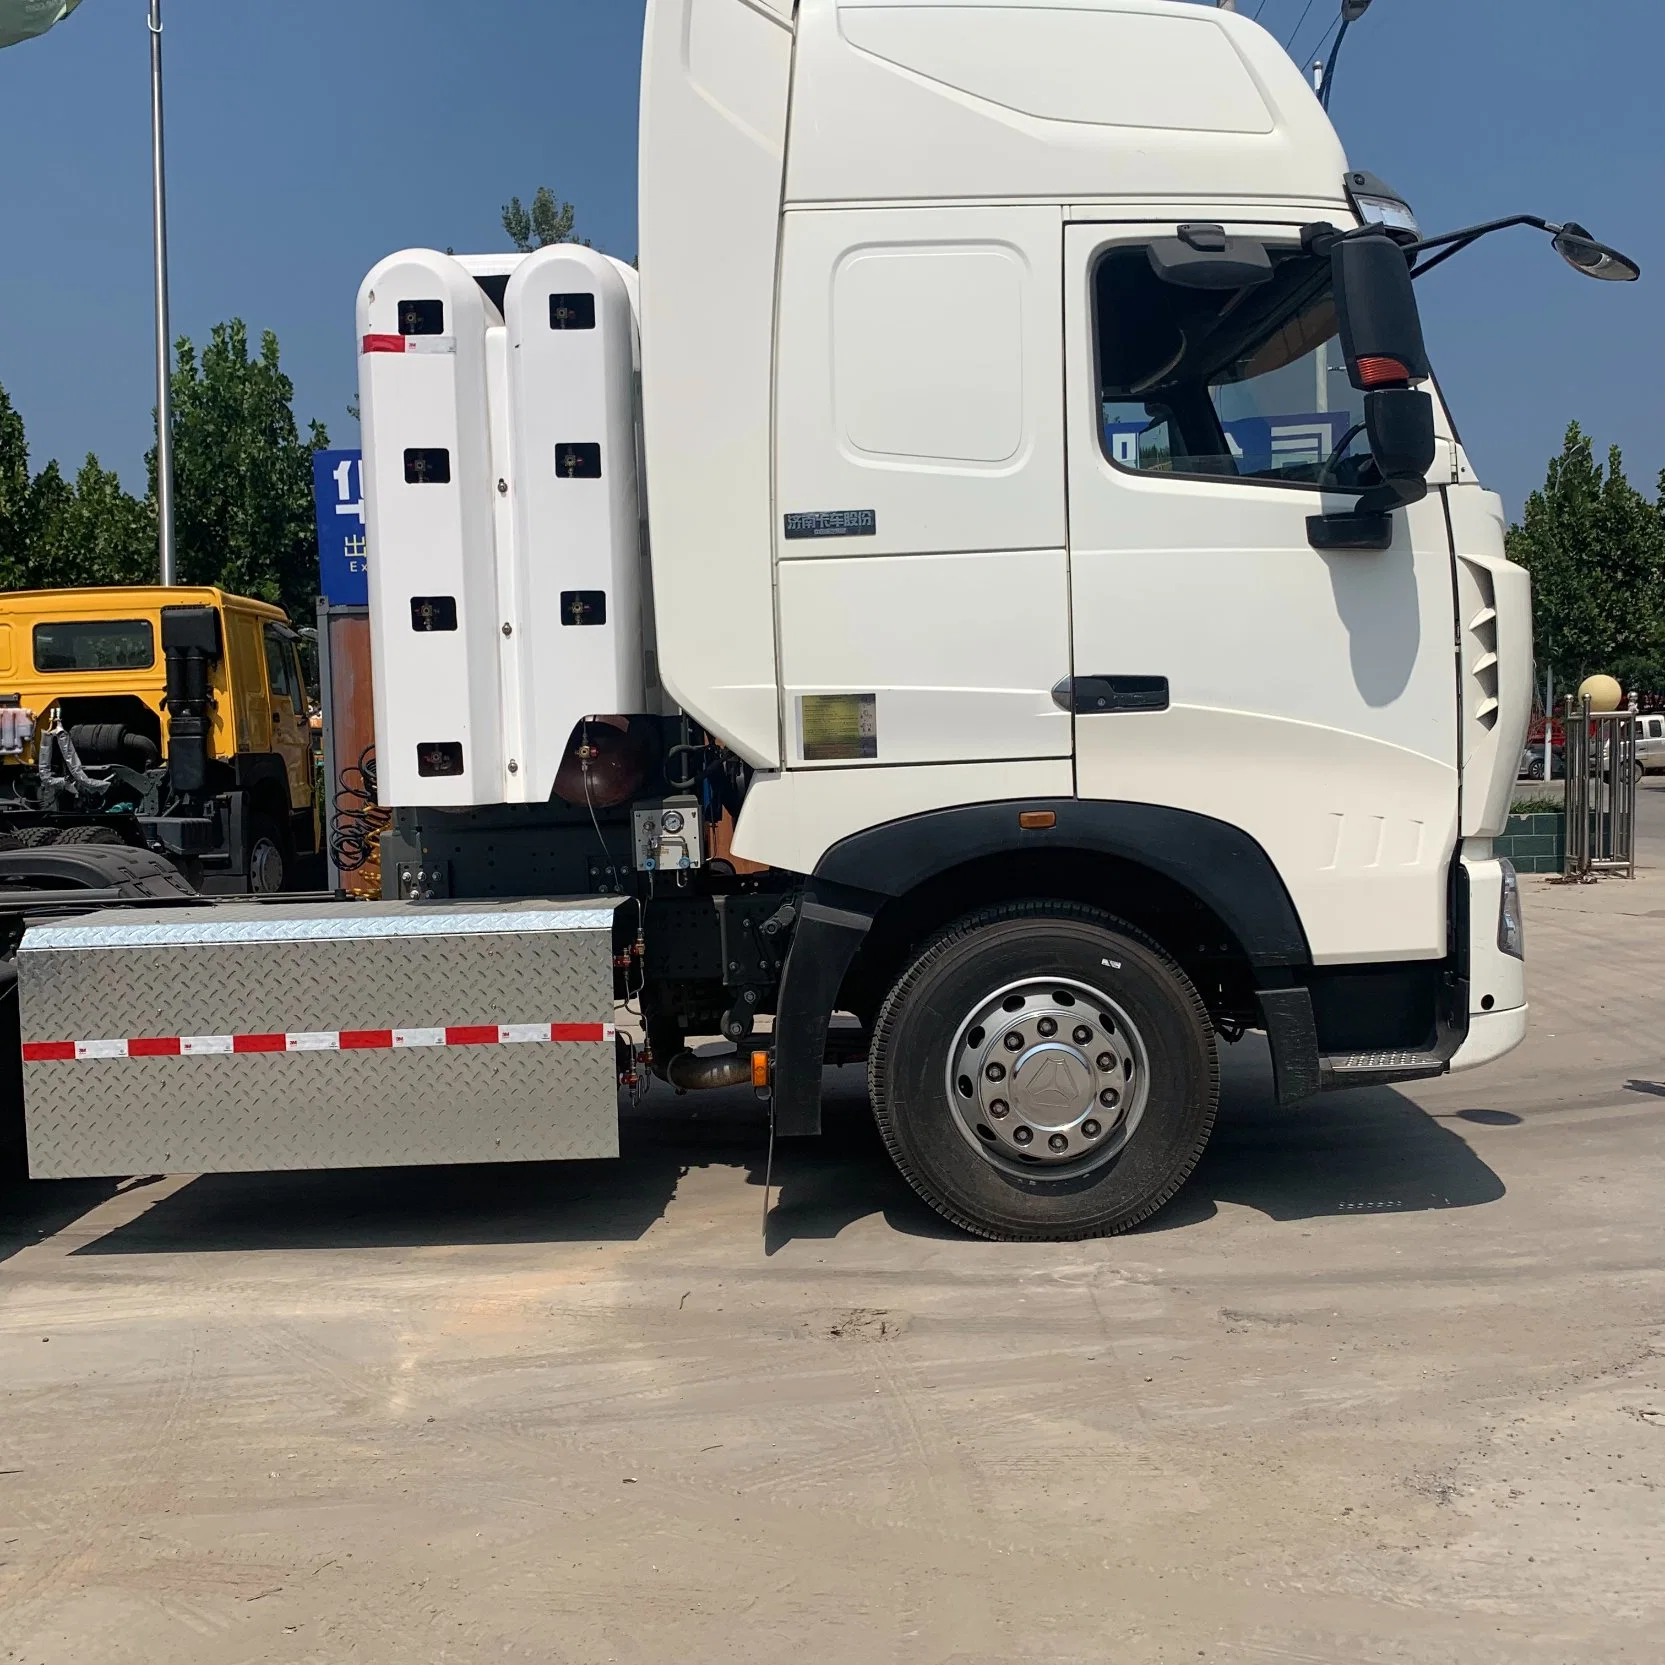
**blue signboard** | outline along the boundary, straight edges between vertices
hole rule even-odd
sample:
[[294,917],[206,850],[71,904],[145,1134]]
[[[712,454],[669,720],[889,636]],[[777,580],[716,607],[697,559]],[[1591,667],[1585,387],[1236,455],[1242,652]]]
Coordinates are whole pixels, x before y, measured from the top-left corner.
[[368,606],[368,562],[361,451],[356,449],[320,450],[313,454],[314,483],[322,594],[335,606]]
[[[1347,410],[1284,415],[1273,418],[1255,417],[1228,419],[1222,423],[1232,455],[1243,473],[1265,474],[1307,466],[1315,469],[1325,462],[1354,421]],[[1139,466],[1139,436],[1150,423],[1105,422],[1105,440],[1115,461],[1129,467]]]

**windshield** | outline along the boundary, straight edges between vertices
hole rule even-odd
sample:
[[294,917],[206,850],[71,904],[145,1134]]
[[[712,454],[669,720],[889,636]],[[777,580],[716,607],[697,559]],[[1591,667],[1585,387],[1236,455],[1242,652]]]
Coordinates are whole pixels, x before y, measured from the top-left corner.
[[1160,279],[1142,243],[1108,250],[1095,271],[1098,372],[1105,449],[1118,466],[1147,471],[1352,490],[1375,482],[1363,429],[1362,395],[1349,382],[1340,351],[1328,260],[1272,248],[1273,277],[1263,284],[1232,291],[1186,289]]

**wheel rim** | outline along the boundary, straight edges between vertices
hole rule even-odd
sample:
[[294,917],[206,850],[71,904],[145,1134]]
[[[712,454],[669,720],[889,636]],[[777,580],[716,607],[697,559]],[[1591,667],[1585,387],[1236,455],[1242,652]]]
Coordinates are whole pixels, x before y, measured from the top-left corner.
[[1006,1172],[1032,1180],[1059,1181],[1074,1178],[1116,1158],[1136,1131],[1148,1097],[1151,1068],[1143,1038],[1123,1007],[1095,988],[1072,979],[1034,979],[1008,985],[983,998],[961,1021],[949,1050],[946,1086],[956,1125],[971,1146],[988,1162]]
[[281,891],[284,876],[282,852],[274,841],[263,837],[257,839],[250,853],[249,878],[251,893],[274,894]]

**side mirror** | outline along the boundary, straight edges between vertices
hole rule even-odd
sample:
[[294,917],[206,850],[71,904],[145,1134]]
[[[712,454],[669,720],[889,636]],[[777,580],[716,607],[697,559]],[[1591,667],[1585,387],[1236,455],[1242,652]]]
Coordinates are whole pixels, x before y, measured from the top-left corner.
[[[1419,501],[1427,492],[1426,474],[1436,455],[1432,398],[1412,384],[1428,379],[1430,371],[1405,248],[1384,229],[1373,226],[1344,237],[1331,233],[1332,284],[1344,361],[1351,385],[1365,394],[1365,429],[1381,483],[1363,494],[1352,513],[1311,517],[1308,539],[1318,548],[1385,549],[1391,540],[1391,510]],[[1318,253],[1316,227],[1305,240]]]
[[1637,281],[1641,274],[1639,266],[1620,252],[1596,240],[1581,226],[1569,221],[1552,237],[1552,245],[1565,261],[1581,274],[1608,281]]
[[1399,504],[1419,501],[1426,493],[1426,475],[1436,453],[1432,398],[1425,392],[1406,387],[1376,389],[1364,395],[1365,424],[1370,450],[1384,481],[1396,483]]

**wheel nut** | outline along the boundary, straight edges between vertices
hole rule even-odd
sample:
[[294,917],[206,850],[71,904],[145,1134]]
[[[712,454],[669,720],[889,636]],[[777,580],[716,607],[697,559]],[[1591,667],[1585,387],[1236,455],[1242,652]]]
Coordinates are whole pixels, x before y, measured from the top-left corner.
[[1038,1021],[1037,1026],[1038,1033],[1043,1037],[1049,1038],[1055,1035],[1057,1031],[1057,1024],[1055,1020],[1049,1017],[1043,1017]]
[[1026,1146],[1032,1142],[1034,1136],[1032,1128],[1020,1125],[1014,1130],[1013,1137],[1015,1143]]
[[1100,1123],[1094,1119],[1088,1119],[1082,1125],[1081,1131],[1086,1138],[1096,1138],[1102,1130]]
[[1048,1138],[1049,1148],[1056,1153],[1060,1153],[1068,1149],[1068,1139],[1061,1133],[1055,1133]]
[[1086,1025],[1078,1025],[1073,1032],[1073,1039],[1077,1045],[1085,1046],[1091,1042],[1093,1038],[1092,1032]]
[[1119,1104],[1119,1094],[1117,1090],[1112,1088],[1107,1088],[1098,1095],[1100,1104],[1107,1109],[1113,1109]]
[[1013,1031],[1007,1034],[1004,1041],[1004,1045],[1008,1051],[1016,1052],[1022,1049],[1025,1043],[1024,1038],[1020,1032]]
[[986,1078],[992,1082],[1002,1081],[1006,1075],[1005,1066],[996,1060],[988,1064],[985,1071]]
[[990,1102],[988,1109],[990,1116],[996,1119],[1001,1119],[1009,1115],[1009,1106],[1006,1100],[996,1099]]
[[1104,1073],[1110,1073],[1115,1067],[1115,1059],[1111,1053],[1107,1052],[1098,1055],[1096,1061],[1098,1069]]

